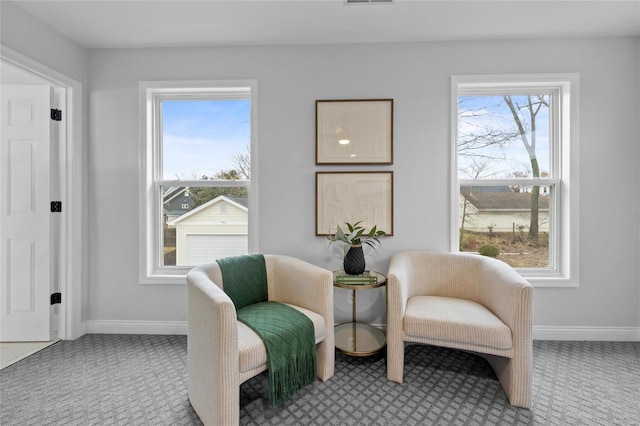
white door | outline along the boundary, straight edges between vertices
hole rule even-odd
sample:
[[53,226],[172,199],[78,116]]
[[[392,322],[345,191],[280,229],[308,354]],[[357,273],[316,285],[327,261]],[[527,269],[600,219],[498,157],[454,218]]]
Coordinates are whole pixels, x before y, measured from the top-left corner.
[[194,266],[215,261],[217,259],[229,256],[243,255],[248,253],[248,235],[218,235],[196,234],[186,234],[186,266]]
[[52,88],[48,86],[16,86],[2,85],[0,89],[1,94],[0,115],[0,260],[0,341],[51,341],[51,306],[50,301],[52,274],[50,255],[50,200],[51,185],[50,162],[50,140],[52,123],[50,115]]

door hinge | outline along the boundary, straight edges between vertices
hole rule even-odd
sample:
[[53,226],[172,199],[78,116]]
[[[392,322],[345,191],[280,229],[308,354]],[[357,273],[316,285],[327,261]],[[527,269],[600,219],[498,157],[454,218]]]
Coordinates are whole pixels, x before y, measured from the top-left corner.
[[55,121],[62,121],[62,111],[58,109],[51,109],[51,119]]
[[56,212],[62,212],[62,202],[60,201],[51,201],[51,212],[55,213]]
[[59,293],[55,293],[51,294],[51,299],[50,297],[51,305],[57,304],[61,304],[62,302],[61,293],[57,292]]

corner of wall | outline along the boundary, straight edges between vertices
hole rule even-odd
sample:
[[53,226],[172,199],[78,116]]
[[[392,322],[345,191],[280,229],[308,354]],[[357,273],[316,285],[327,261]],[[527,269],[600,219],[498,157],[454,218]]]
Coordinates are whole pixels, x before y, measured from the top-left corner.
[[[637,117],[636,124],[636,145],[638,152],[638,167],[635,169],[638,170],[638,180],[637,184],[638,192],[638,196],[636,199],[638,203],[637,210],[638,208],[638,216],[640,216],[640,35],[636,39],[636,61],[635,65],[638,78],[636,85],[636,113]],[[638,262],[637,281],[638,303],[637,309],[638,315],[638,326],[640,329],[640,226],[638,232]],[[640,341],[640,332],[639,330],[638,335]]]

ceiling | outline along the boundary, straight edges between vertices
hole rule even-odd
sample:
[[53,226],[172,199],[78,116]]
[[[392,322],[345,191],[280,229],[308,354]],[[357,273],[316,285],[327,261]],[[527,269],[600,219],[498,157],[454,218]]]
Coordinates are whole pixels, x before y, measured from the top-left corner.
[[344,0],[249,0],[151,1],[96,0],[72,1],[48,0],[44,1],[16,0],[19,6],[85,48],[114,48],[316,44],[390,42],[585,37],[640,36],[640,0],[581,1],[577,0],[554,1],[410,0],[397,0],[390,4],[345,4]]

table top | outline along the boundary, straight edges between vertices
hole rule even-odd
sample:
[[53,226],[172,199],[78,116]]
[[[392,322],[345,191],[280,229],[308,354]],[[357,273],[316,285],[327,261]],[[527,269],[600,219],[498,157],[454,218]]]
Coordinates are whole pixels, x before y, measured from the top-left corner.
[[355,290],[366,289],[370,289],[380,287],[385,285],[387,281],[387,277],[383,274],[378,272],[372,271],[365,271],[365,273],[376,276],[376,282],[364,283],[354,283],[336,282],[336,276],[345,274],[344,270],[338,270],[333,272],[334,280],[334,286],[336,287]]

